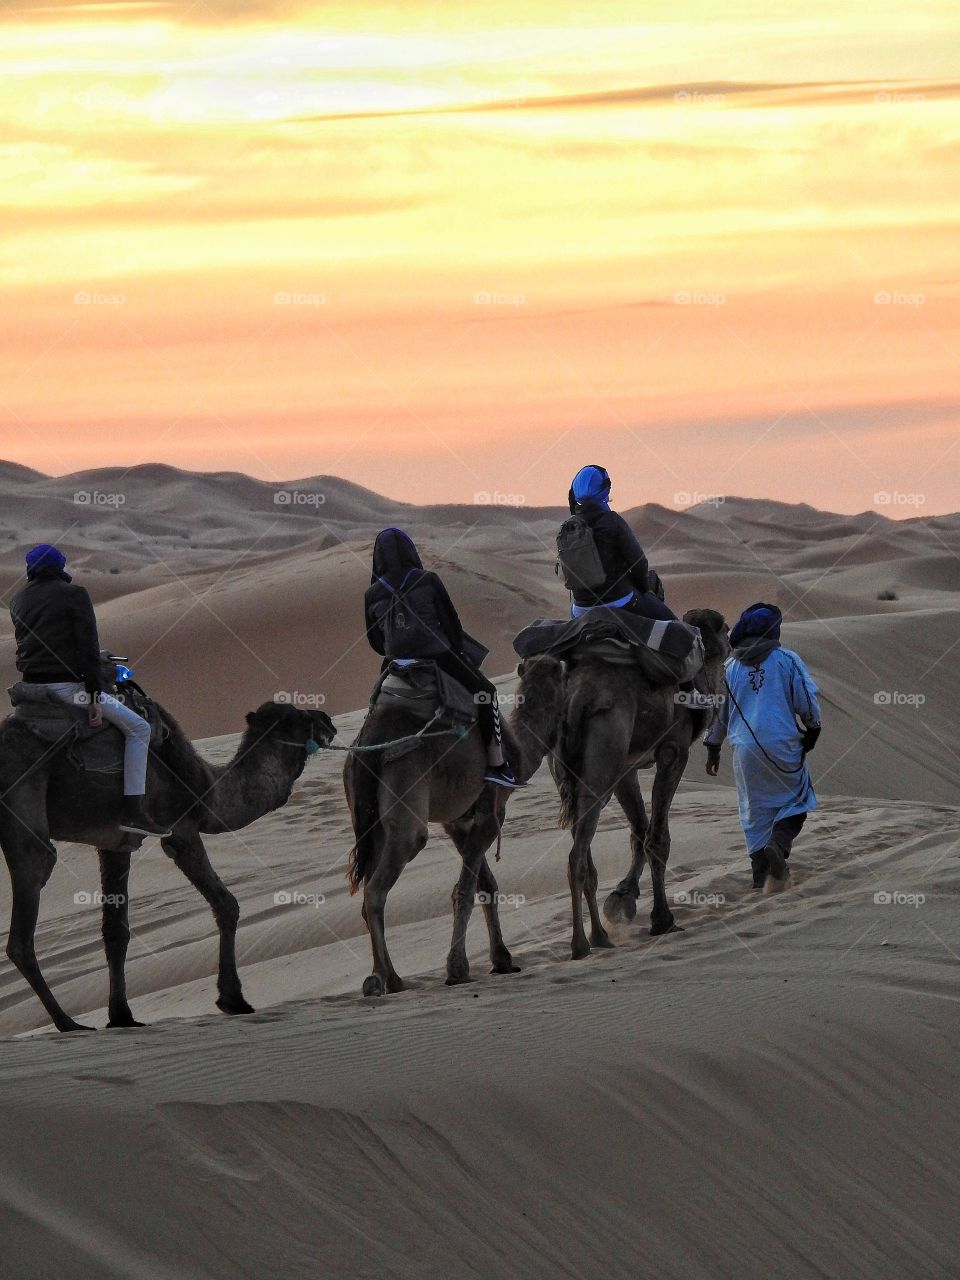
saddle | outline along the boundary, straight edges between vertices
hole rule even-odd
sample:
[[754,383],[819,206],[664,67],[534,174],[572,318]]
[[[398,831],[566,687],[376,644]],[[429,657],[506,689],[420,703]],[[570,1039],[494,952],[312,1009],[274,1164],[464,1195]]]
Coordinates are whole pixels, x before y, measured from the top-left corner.
[[[403,666],[393,661],[380,677],[371,696],[369,708],[387,706],[404,711],[423,728],[430,726],[429,733],[450,730],[464,733],[477,721],[478,709],[473,697],[459,682],[440,669],[434,661],[425,658]],[[396,758],[418,747],[416,741],[389,749],[389,758]]]
[[574,662],[587,657],[610,664],[636,667],[651,684],[658,687],[692,680],[702,667],[705,659],[704,645],[698,628],[678,620],[651,619],[623,609],[596,606],[574,619],[537,619],[519,632],[514,641],[514,649],[522,659],[546,653]]
[[[124,739],[118,728],[105,722],[99,727],[90,726],[86,706],[73,706],[55,699],[44,686],[20,681],[12,685],[8,691],[13,709],[5,719],[23,724],[39,741],[48,746],[64,745],[66,757],[73,767],[86,772],[118,774],[123,770]],[[133,681],[111,687],[112,695],[146,719],[151,727],[151,747],[159,746],[166,737],[168,732],[155,702]]]

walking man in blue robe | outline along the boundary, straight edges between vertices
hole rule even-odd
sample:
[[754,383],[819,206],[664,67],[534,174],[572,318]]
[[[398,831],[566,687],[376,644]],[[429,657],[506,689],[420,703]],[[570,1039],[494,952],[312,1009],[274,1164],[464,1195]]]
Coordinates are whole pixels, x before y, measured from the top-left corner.
[[759,602],[746,609],[730,634],[732,653],[725,666],[724,700],[703,740],[708,750],[706,770],[711,777],[717,774],[722,743],[728,735],[733,748],[733,767],[737,787],[740,819],[752,865],[754,888],[762,889],[769,875],[772,891],[784,887],[788,874],[787,859],[809,811],[818,807],[805,757],[813,748],[822,730],[817,688],[799,655],[780,646],[781,612],[776,606]]

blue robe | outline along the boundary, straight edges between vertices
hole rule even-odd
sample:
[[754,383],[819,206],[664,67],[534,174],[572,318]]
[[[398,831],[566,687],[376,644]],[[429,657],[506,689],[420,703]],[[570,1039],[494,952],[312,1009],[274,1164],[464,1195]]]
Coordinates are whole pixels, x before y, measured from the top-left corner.
[[[777,646],[756,666],[732,656],[725,665],[726,699],[703,739],[706,745],[719,747],[727,735],[733,747],[733,765],[738,794],[739,812],[748,852],[757,852],[768,844],[775,821],[816,808],[817,803],[802,749],[802,730],[797,727],[798,717],[806,729],[821,722],[816,686],[801,659],[791,651]],[[766,757],[753,735],[767,752]]]

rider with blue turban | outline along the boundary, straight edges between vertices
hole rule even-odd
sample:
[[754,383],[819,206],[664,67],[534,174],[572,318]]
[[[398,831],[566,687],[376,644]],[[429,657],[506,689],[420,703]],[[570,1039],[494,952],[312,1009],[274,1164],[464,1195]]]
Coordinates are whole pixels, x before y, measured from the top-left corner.
[[657,574],[649,567],[646,555],[628,522],[610,507],[611,480],[605,468],[589,464],[579,470],[573,480],[568,497],[571,514],[579,516],[589,525],[597,551],[606,576],[604,582],[593,591],[578,586],[573,592],[572,617],[578,617],[588,609],[597,605],[628,609],[654,619],[675,620],[676,616],[663,601],[663,587]]

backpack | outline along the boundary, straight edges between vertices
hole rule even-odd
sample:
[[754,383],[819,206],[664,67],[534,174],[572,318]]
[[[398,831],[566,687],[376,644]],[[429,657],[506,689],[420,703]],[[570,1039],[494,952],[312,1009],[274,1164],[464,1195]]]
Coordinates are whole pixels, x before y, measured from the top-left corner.
[[557,559],[556,572],[563,577],[564,584],[570,591],[597,591],[604,586],[607,576],[597,548],[592,529],[589,524],[582,516],[574,515],[563,521],[557,536]]
[[420,581],[416,570],[409,570],[399,588],[394,588],[385,577],[377,580],[390,594],[389,604],[379,618],[383,633],[386,652],[397,657],[419,657],[436,651],[438,637],[423,621],[417,611],[414,603],[405,597]]

